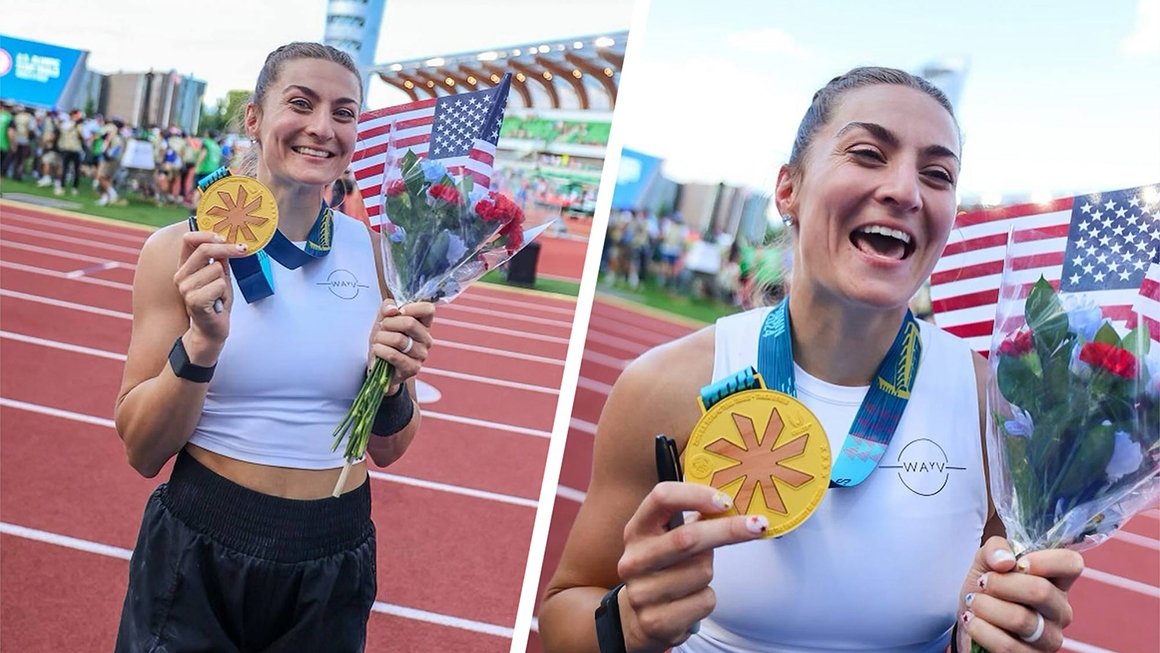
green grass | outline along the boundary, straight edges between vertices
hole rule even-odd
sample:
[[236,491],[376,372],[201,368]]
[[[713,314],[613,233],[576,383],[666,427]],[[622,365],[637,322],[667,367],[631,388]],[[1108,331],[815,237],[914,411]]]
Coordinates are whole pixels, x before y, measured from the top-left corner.
[[60,208],[86,214],[156,227],[161,227],[186,219],[190,213],[189,209],[172,205],[159,207],[152,201],[142,199],[132,194],[123,195],[114,206],[98,206],[99,193],[93,190],[88,179],[83,179],[77,196],[72,196],[68,188],[63,196],[54,196],[52,187],[37,187],[35,183],[27,181],[19,182],[9,179],[4,179],[0,184],[0,197],[6,197],[12,193],[33,195],[71,203],[75,206],[61,206]]
[[[534,286],[529,289],[545,292],[576,297],[579,292],[579,283],[564,280],[547,278],[541,276],[537,276]],[[481,278],[483,282],[528,289],[528,286],[521,284],[515,284],[507,282],[503,270],[492,270]]]
[[716,299],[696,298],[667,289],[657,287],[654,280],[650,279],[644,282],[634,289],[619,281],[613,283],[608,275],[602,275],[598,288],[598,292],[707,324],[713,323],[720,317],[739,312],[740,308]]

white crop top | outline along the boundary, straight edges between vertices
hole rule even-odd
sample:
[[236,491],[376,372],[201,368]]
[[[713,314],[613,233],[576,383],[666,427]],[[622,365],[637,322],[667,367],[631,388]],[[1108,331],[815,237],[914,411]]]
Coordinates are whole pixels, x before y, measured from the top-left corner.
[[275,294],[247,305],[233,277],[234,302],[230,316],[230,333],[219,357],[199,421],[189,442],[227,457],[260,464],[303,469],[325,469],[343,466],[343,447],[332,453],[332,432],[349,409],[363,381],[367,364],[370,333],[382,299],[368,228],[355,219],[335,211],[331,253],[292,271],[270,260]]
[[[699,633],[676,650],[682,653],[813,653],[840,651],[887,653],[943,653],[949,642],[961,586],[981,538],[987,507],[979,428],[979,410],[971,352],[963,342],[925,322],[920,322],[923,354],[912,395],[898,429],[878,469],[856,488],[829,489],[816,512],[801,526],[783,537],[723,547],[715,551],[713,588],[717,599],[716,610],[703,622]],[[819,417],[834,452],[840,449],[867,388],[837,386],[810,376],[795,365],[797,396]],[[716,325],[714,381],[756,364],[758,334],[769,308],[723,318]]]

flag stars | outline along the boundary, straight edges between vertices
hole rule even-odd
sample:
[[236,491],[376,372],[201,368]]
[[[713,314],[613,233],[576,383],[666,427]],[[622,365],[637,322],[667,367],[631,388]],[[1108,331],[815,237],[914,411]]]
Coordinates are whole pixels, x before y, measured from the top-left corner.
[[1082,207],[1082,211],[1086,214],[1090,214],[1092,209],[1092,205],[1089,203],[1085,202],[1084,206]]
[[1113,200],[1109,199],[1107,203],[1104,204],[1104,208],[1110,211],[1115,209],[1116,205],[1116,204]]
[[1116,217],[1122,219],[1128,211],[1122,207],[1115,211]]
[[1130,206],[1134,208],[1138,207],[1140,202],[1139,198],[1137,196],[1133,196],[1129,203]]
[[1102,271],[1096,273],[1093,278],[1097,283],[1102,282],[1103,282],[1106,277],[1106,276]]
[[1077,274],[1073,274],[1069,279],[1069,283],[1072,285],[1078,285],[1081,280],[1081,276]]

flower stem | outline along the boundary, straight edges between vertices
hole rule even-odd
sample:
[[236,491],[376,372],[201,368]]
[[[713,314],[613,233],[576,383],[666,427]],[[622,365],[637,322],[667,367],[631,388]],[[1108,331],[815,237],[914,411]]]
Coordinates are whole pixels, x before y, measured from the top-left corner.
[[348,412],[332,434],[333,439],[332,452],[345,441],[343,470],[334,489],[333,496],[339,497],[353,463],[365,455],[375,417],[391,378],[393,370],[392,366],[383,359],[376,359],[371,371],[368,375]]

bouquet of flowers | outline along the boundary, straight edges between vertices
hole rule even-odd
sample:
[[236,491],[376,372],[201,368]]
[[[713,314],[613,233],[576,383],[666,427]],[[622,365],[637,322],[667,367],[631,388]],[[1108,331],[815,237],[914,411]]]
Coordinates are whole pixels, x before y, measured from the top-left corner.
[[[1160,333],[1150,332],[1146,319],[1130,330],[1126,325],[1136,322],[1134,311],[1112,311],[1121,321],[1110,320],[1093,298],[1106,297],[1097,291],[1059,291],[1041,275],[1033,284],[1021,276],[1018,247],[1011,237],[1008,245],[989,360],[987,444],[993,500],[1016,555],[1048,548],[1086,549],[1104,541],[1136,512],[1160,498],[1160,344]],[[1032,243],[1043,238],[1032,233],[1025,238]]]
[[[418,301],[450,302],[485,273],[500,266],[551,225],[551,221],[526,230],[523,211],[510,198],[477,183],[472,171],[463,166],[449,168],[442,162],[401,146],[408,139],[393,122],[389,132],[381,191],[383,215],[380,240],[387,286],[399,306]],[[349,412],[333,432],[335,450],[345,442],[345,466],[334,491],[336,497],[352,464],[365,454],[372,424],[391,377],[392,367],[382,359],[377,359]],[[496,103],[507,97],[505,83],[490,101]],[[448,97],[474,96],[481,92]],[[492,134],[498,139],[498,125]],[[498,115],[502,121],[502,103]]]

